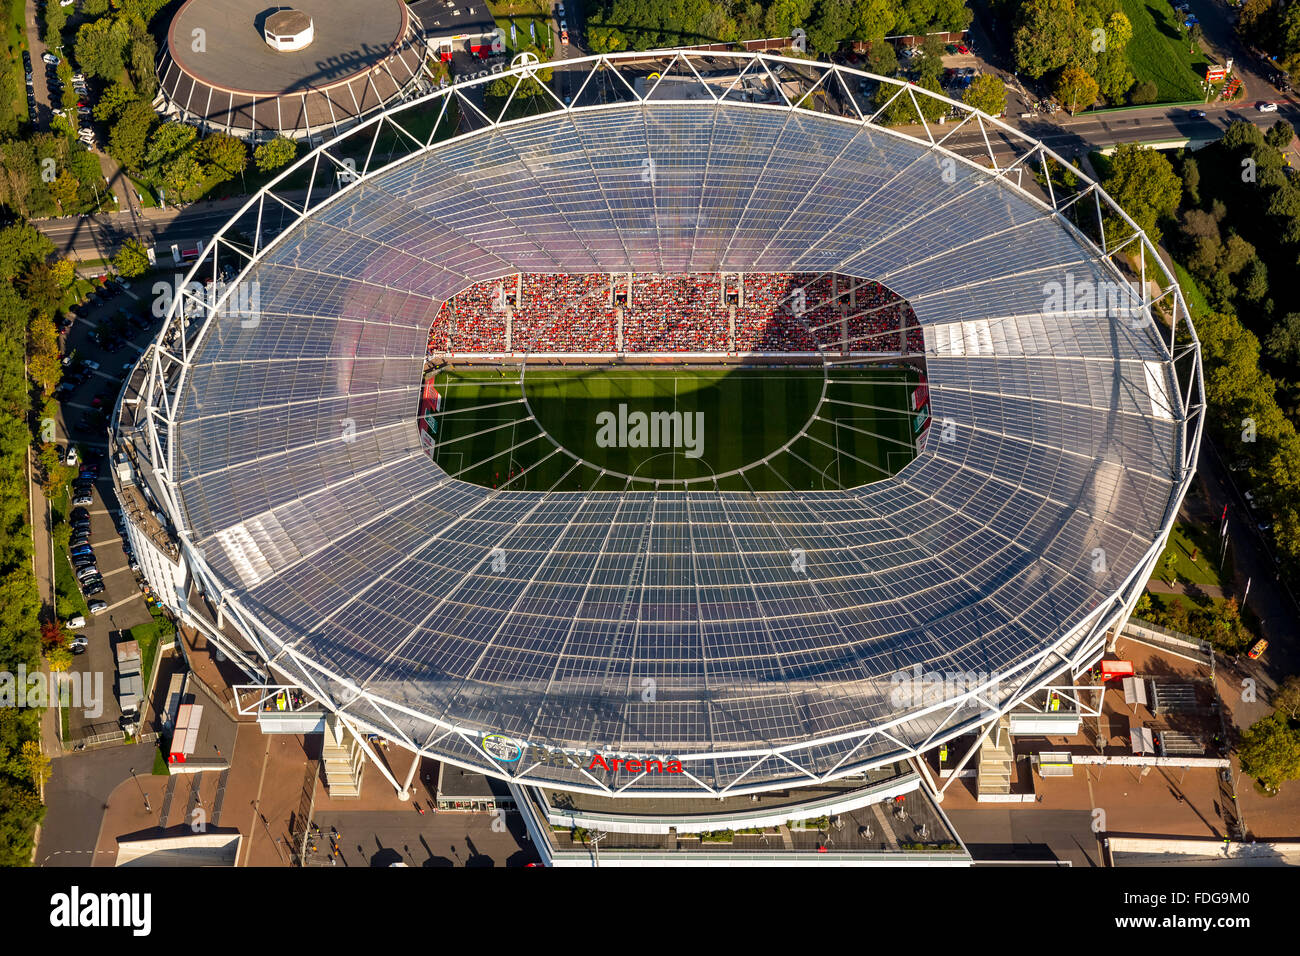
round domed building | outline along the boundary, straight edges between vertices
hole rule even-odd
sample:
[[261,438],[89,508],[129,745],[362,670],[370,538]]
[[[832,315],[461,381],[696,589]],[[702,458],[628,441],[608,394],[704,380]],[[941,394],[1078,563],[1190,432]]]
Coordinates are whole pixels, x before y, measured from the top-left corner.
[[427,89],[427,48],[419,21],[401,0],[301,0],[293,6],[268,6],[265,0],[187,0],[171,20],[158,64],[159,92],[156,104],[160,112],[210,131],[221,131],[247,139],[264,140],[280,135],[296,139],[333,135],[373,112]]

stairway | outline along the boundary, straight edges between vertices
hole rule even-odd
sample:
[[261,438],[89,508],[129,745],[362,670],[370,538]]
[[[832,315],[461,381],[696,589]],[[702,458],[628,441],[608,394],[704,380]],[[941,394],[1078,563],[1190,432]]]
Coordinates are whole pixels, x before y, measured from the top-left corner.
[[999,718],[997,727],[981,743],[977,783],[977,791],[978,795],[991,794],[1010,794],[1015,759],[1009,729],[1009,721],[1007,716]]
[[321,762],[324,768],[325,784],[331,798],[359,797],[362,780],[362,768],[365,758],[359,743],[346,729],[334,714],[326,718]]

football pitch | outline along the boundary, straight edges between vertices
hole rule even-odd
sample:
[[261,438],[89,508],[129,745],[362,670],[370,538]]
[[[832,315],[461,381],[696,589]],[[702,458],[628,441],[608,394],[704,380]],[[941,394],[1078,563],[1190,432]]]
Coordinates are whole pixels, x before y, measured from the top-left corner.
[[434,377],[442,403],[436,419],[434,460],[452,476],[489,487],[549,491],[649,489],[665,487],[745,491],[826,490],[856,486],[893,475],[915,457],[915,420],[910,404],[919,375],[907,367],[822,368],[532,367],[523,373],[516,367],[443,368]]

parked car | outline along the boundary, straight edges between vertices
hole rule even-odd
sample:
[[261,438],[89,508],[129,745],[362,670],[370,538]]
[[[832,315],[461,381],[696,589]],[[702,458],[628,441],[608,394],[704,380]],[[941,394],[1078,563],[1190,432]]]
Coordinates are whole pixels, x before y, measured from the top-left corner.
[[66,450],[64,464],[70,467],[78,465],[78,454],[77,449],[73,446],[69,445]]
[[47,52],[43,54],[42,58],[45,63],[52,66],[56,66],[61,62],[60,58],[51,53]]
[[101,600],[101,601],[90,601],[88,607],[92,614],[98,614],[107,611],[108,607],[107,603]]
[[70,515],[71,520],[76,521],[83,519],[89,519],[89,512],[83,508],[74,508]]
[[79,581],[86,582],[93,579],[102,577],[96,565],[90,564],[83,567],[76,571],[76,575]]
[[78,629],[86,627],[86,621],[83,615],[78,614],[71,617],[65,622],[65,626],[69,629]]
[[82,493],[75,496],[72,503],[75,505],[92,505],[94,502],[93,496],[88,493]]
[[69,643],[69,649],[75,655],[83,654],[87,650],[89,643],[88,638],[84,635],[75,635]]

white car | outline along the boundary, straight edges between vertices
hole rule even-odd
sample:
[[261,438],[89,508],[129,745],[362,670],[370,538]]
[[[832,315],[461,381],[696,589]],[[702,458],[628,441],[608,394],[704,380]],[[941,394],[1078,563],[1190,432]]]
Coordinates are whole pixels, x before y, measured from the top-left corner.
[[80,629],[86,627],[86,621],[83,615],[78,614],[70,618],[65,622],[65,626],[69,629]]
[[1257,110],[1262,113],[1272,113],[1277,112],[1278,108],[1277,103],[1267,102],[1260,102],[1255,105]]
[[76,448],[72,446],[69,446],[66,453],[64,463],[68,466],[76,466],[78,463],[78,454]]
[[48,52],[46,52],[42,57],[43,61],[48,64],[56,66],[61,62],[60,58]]

